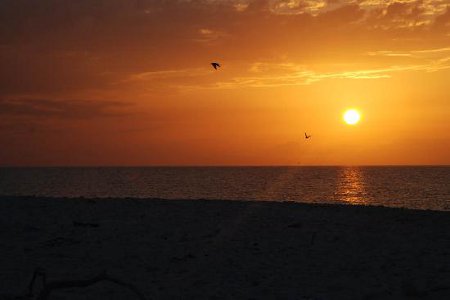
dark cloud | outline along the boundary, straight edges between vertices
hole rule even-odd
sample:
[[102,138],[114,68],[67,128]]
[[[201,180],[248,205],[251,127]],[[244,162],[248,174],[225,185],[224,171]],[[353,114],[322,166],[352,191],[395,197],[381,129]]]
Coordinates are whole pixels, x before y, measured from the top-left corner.
[[405,27],[411,27],[415,26],[421,20],[421,16],[425,13],[425,9],[420,5],[423,4],[420,1],[416,2],[407,3],[399,2],[394,2],[387,7],[385,11],[383,11],[383,15],[380,19],[380,22],[387,26],[388,29],[394,24]]
[[435,29],[440,29],[449,33],[450,33],[450,7],[448,7],[445,13],[437,17],[434,24]]
[[49,118],[72,119],[91,119],[105,117],[120,116],[125,114],[122,110],[118,112],[114,110],[128,106],[130,105],[121,102],[109,101],[98,101],[72,100],[29,99],[17,99],[13,100],[5,99],[0,99],[0,115],[10,117],[14,117],[21,116],[37,118]]
[[[371,39],[373,44],[378,41],[373,28],[394,28],[392,36],[402,36],[394,30],[412,30],[408,25],[424,15],[422,1],[403,3],[391,1],[389,5],[369,10],[363,7],[363,3],[344,0],[324,1],[324,8],[313,8],[311,3],[302,1],[292,7],[291,1],[277,0],[249,0],[245,9],[237,9],[236,5],[244,1],[199,0],[195,1],[127,0],[1,0],[0,7],[0,96],[28,95],[54,93],[67,93],[89,89],[110,89],[113,84],[133,74],[152,71],[197,68],[212,59],[247,61],[260,61],[272,58],[275,53],[301,59],[327,51],[323,46],[344,48],[356,40]],[[436,19],[436,28],[444,28],[448,18],[443,16]],[[381,48],[385,47],[384,41],[380,41]],[[385,40],[392,40],[390,36],[385,36]],[[364,53],[363,45],[358,45]]]
[[[36,44],[46,48],[51,41],[51,48],[61,50],[65,49],[90,51],[95,50],[107,51],[136,49],[138,47],[149,49],[156,46],[185,44],[198,34],[198,28],[211,27],[237,34],[258,25],[261,31],[272,28],[282,28],[287,24],[304,20],[303,25],[309,25],[314,21],[301,15],[307,14],[313,10],[319,15],[330,12],[329,7],[347,7],[342,10],[334,10],[335,15],[345,14],[340,23],[347,24],[348,10],[358,10],[359,5],[349,1],[324,1],[324,9],[314,8],[307,9],[307,2],[301,1],[297,3],[285,0],[267,0],[249,1],[247,8],[241,11],[235,8],[237,1],[217,1],[199,0],[193,1],[133,0],[80,0],[76,1],[66,0],[2,0],[0,4],[0,44],[19,44],[23,45]],[[407,2],[408,3],[391,1],[387,8],[381,5],[377,11],[382,19],[413,18],[423,13],[423,1]],[[289,12],[290,9],[294,15],[278,14]],[[281,11],[276,8],[281,6]]]
[[325,23],[331,26],[341,25],[345,25],[347,26],[352,23],[361,20],[365,14],[363,10],[358,5],[355,4],[343,6],[334,10],[320,14],[317,18],[318,22]]

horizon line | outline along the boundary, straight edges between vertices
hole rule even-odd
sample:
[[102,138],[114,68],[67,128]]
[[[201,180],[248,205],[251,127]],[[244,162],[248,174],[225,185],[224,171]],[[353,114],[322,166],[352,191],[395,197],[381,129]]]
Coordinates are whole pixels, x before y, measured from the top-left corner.
[[235,165],[219,165],[221,164],[213,165],[182,165],[156,164],[154,165],[34,165],[30,166],[22,165],[0,165],[0,168],[247,168],[252,168],[263,167],[267,168],[274,167],[272,168],[287,167],[450,167],[450,164],[363,164],[357,165],[359,164],[340,165],[336,164],[324,165],[299,165],[295,164],[289,165],[242,165],[237,164]]

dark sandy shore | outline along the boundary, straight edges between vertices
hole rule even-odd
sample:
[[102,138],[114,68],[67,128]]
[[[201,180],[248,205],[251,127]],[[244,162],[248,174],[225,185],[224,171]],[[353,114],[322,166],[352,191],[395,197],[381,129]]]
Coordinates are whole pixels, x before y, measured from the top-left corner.
[[[39,267],[45,272],[48,281],[89,280],[104,271],[113,278],[132,285],[148,299],[412,299],[450,299],[450,212],[422,211],[376,207],[317,205],[266,202],[109,199],[58,199],[2,197],[0,201],[0,299],[35,299],[24,297],[34,270]],[[112,282],[103,281],[83,287],[54,290],[47,299],[140,299],[130,288]],[[43,288],[38,281],[32,291],[36,297]]]

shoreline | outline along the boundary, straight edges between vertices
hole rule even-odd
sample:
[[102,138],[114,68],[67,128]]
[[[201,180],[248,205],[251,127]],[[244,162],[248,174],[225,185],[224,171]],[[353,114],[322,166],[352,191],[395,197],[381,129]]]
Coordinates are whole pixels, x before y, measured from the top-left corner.
[[99,201],[126,201],[133,202],[149,201],[157,203],[160,202],[196,202],[200,203],[205,202],[215,202],[220,203],[225,202],[248,203],[271,203],[275,205],[282,204],[317,207],[333,207],[337,208],[348,207],[366,208],[396,210],[401,210],[423,212],[440,212],[450,214],[450,209],[410,208],[412,207],[396,206],[392,206],[369,204],[354,203],[348,202],[302,202],[295,200],[268,200],[262,199],[258,200],[234,199],[225,199],[203,198],[192,199],[188,198],[162,198],[140,197],[113,197],[109,196],[105,197],[69,196],[50,196],[28,195],[4,195],[0,194],[0,201],[8,200],[30,201],[28,200],[47,201],[84,201],[92,203]]
[[[49,280],[87,279],[103,271],[121,280],[132,283],[149,299],[172,299],[177,298],[200,299],[400,299],[419,297],[426,299],[447,299],[450,295],[450,212],[374,206],[297,203],[289,201],[285,202],[222,200],[176,200],[132,198],[60,198],[1,196],[0,201],[0,252],[0,298],[24,294],[34,270],[39,267],[44,269]],[[75,297],[86,299],[137,299],[130,291],[110,283],[100,283],[89,287],[55,291],[50,299],[71,299]]]

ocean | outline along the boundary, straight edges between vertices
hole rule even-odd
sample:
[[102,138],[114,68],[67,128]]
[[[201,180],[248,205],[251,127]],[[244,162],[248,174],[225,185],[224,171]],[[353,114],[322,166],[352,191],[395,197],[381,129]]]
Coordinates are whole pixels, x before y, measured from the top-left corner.
[[121,198],[135,197],[142,198],[185,199],[212,199],[262,201],[289,201],[309,203],[352,204],[410,208],[415,209],[450,210],[450,167],[433,167],[429,166],[409,167],[393,167],[384,167],[111,167],[67,168],[63,167],[41,168],[0,168],[0,196],[46,196],[50,197]]

